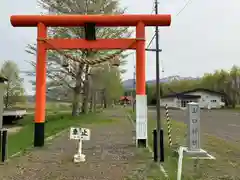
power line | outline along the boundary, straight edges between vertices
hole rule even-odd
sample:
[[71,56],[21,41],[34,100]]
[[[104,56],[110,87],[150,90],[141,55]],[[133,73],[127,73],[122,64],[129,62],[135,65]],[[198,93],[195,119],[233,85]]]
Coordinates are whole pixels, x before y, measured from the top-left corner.
[[[153,41],[156,35],[157,34],[154,34],[151,40],[147,46],[147,50],[149,48]],[[154,0],[153,1],[153,5],[152,10],[150,14],[153,14],[155,10],[155,4]]]
[[[153,41],[156,36],[156,33],[155,33],[147,46],[147,50],[149,48]],[[156,5],[154,4],[156,4],[155,1],[156,0],[153,0],[153,5],[152,10],[150,14],[152,14],[156,11],[155,8]]]
[[[183,7],[184,8],[181,8],[175,16],[179,16],[187,7],[191,4],[192,0],[188,0]],[[163,60],[161,60],[162,64],[162,73],[166,72],[165,71],[163,65]],[[155,37],[154,35],[153,39]],[[156,34],[155,33],[155,35],[156,35]],[[150,43],[151,45],[151,42]]]
[[152,43],[155,37],[156,37],[156,33],[155,33],[148,45],[147,48],[148,49]]
[[[178,12],[175,16],[179,16],[190,4],[192,1],[193,0],[188,0],[183,7],[184,8],[179,9],[181,10],[179,11]],[[162,73],[164,73],[165,72],[163,64],[163,60],[161,60],[162,66]],[[150,45],[152,42],[151,40]],[[154,35],[153,39],[155,37]],[[163,74],[162,76],[164,76]],[[156,35],[156,34],[155,33],[155,35]]]
[[192,0],[188,0],[185,5],[184,5],[182,9],[180,9],[180,11],[175,15],[177,16],[185,10],[188,5],[192,2]]

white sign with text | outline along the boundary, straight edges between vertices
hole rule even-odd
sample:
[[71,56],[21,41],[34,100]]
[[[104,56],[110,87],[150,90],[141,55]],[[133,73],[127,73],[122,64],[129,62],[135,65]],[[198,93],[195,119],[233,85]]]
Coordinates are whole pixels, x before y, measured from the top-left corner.
[[84,140],[82,141],[90,140],[90,129],[84,128],[75,127],[71,127],[70,130],[70,139],[77,140]]
[[90,129],[84,128],[75,127],[71,127],[70,130],[70,139],[77,140],[78,140],[78,150],[77,154],[74,155],[74,162],[76,163],[80,162],[84,162],[85,160],[85,156],[86,155],[82,154],[82,145],[83,141],[91,140],[90,139]]

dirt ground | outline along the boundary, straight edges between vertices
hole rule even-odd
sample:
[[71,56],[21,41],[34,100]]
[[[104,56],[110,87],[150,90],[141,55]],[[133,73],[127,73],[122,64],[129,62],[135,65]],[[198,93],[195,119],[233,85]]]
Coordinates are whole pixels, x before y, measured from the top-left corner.
[[[86,156],[86,162],[75,164],[73,162],[73,155],[76,153],[77,149],[76,141],[69,140],[69,133],[64,134],[54,140],[48,145],[43,148],[33,150],[23,156],[12,159],[4,164],[0,165],[0,179],[3,180],[122,180],[133,173],[145,159],[141,158],[137,155],[134,139],[133,137],[134,133],[133,128],[123,112],[112,111],[106,113],[106,118],[116,119],[110,123],[88,125],[84,126],[91,129],[91,141],[85,141],[83,145],[83,152]],[[144,179],[146,178],[138,176],[138,180]]]
[[[201,132],[207,134],[213,135],[230,141],[240,143],[240,112],[236,112],[228,110],[209,110],[211,111],[205,110],[201,110],[201,116],[200,114],[201,122]],[[172,119],[186,123],[187,117],[186,111],[180,110],[169,110],[169,114]],[[149,113],[150,117],[155,118],[156,118],[156,110],[153,108],[149,109]],[[161,117],[165,119],[165,110],[161,108]]]

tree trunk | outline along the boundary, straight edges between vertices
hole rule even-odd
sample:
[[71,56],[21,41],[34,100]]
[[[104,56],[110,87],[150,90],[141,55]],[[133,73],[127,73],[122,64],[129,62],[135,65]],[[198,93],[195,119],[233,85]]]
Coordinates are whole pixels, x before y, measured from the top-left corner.
[[7,93],[5,103],[5,108],[8,109],[9,105],[9,83],[7,83]]
[[93,99],[94,94],[93,93],[93,89],[91,92],[90,103],[89,112],[93,112],[93,102],[94,104]]
[[78,116],[80,112],[79,113],[80,109],[80,104],[79,106],[80,99],[80,95],[81,97],[80,92],[81,87],[80,89],[80,87],[76,87],[74,90],[74,92],[72,104],[72,116]]
[[96,107],[97,99],[96,94],[97,96],[95,89],[93,92],[93,110],[94,114],[96,111]]
[[80,66],[79,67],[80,71],[78,73],[76,79],[76,86],[73,90],[74,96],[73,94],[72,109],[72,116],[78,116],[80,113],[80,104],[79,104],[81,99],[79,98],[81,98],[82,82],[81,76],[82,74],[82,68],[84,67]]
[[88,113],[88,109],[89,97],[89,93],[90,95],[89,90],[89,85],[88,78],[86,78],[86,80],[84,82],[84,94],[82,107],[82,111],[85,115],[86,114]]
[[104,89],[103,94],[104,104],[104,108],[107,108],[107,98],[106,89]]
[[235,108],[236,106],[236,93],[235,88],[232,93],[232,108]]
[[82,76],[84,65],[80,64],[78,68],[78,72],[76,76],[76,85],[74,89],[73,90],[74,95],[73,93],[72,109],[72,116],[78,116],[80,112],[80,103],[79,105],[81,98],[82,82],[82,78],[81,78]]
[[103,90],[101,90],[100,97],[101,104],[101,108],[104,108],[104,94]]

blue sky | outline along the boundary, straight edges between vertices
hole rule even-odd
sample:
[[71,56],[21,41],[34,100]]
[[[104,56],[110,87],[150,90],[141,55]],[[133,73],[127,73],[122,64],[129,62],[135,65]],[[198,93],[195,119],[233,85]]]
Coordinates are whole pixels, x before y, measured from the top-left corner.
[[[185,10],[178,16],[175,15],[184,7],[186,0],[161,0],[159,6],[159,13],[168,13],[172,14],[172,23],[171,27],[165,27],[160,29],[160,46],[164,51],[160,54],[161,64],[165,72],[160,76],[169,76],[173,75],[188,76],[200,76],[207,72],[212,72],[217,69],[230,69],[233,64],[240,65],[240,55],[239,51],[240,37],[240,25],[239,21],[240,13],[240,0],[192,0]],[[26,61],[35,58],[24,51],[27,44],[36,42],[36,28],[12,28],[9,19],[11,14],[39,14],[42,10],[37,7],[37,1],[33,0],[24,0],[24,3],[16,3],[16,0],[2,0],[1,4],[0,29],[1,35],[0,64],[5,60],[13,60],[18,64],[21,70],[28,70],[32,67]],[[128,8],[126,13],[143,14],[148,14],[152,12],[153,4],[153,0],[120,0],[121,6]],[[148,52],[146,58],[147,63],[146,72],[147,79],[154,79],[155,75],[155,53]],[[123,78],[126,79],[132,78],[133,74],[133,67],[135,63],[135,54],[127,57],[128,63],[125,68],[129,70],[124,74]],[[154,33],[154,28],[147,28],[147,41],[150,41]],[[32,88],[28,82],[29,78],[24,76],[26,90],[29,94]],[[155,48],[155,42],[151,47]]]

